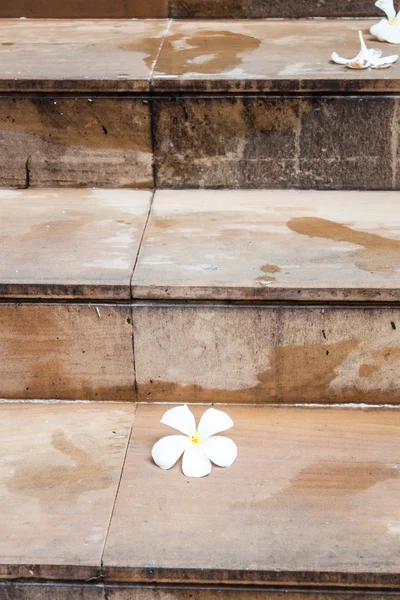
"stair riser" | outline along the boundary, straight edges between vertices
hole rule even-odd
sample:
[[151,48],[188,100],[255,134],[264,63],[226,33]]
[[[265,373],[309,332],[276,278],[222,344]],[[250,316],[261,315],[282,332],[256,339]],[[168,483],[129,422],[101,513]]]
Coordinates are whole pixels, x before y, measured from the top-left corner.
[[140,401],[251,403],[400,403],[400,360],[399,311],[394,309],[315,307],[292,308],[288,307],[258,308],[242,307],[146,307],[134,309],[134,329],[136,374]]
[[1,97],[0,102],[0,138],[3,149],[0,158],[0,187],[116,187],[150,188],[154,186],[153,169],[152,120],[157,188],[257,188],[350,189],[400,189],[399,147],[400,99],[396,97],[363,95],[359,96],[316,97],[250,96],[157,97],[151,100],[139,97],[117,98]]
[[3,150],[0,156],[0,186],[5,187],[123,187],[149,188],[153,186],[152,163],[152,151],[149,106],[140,98],[97,98],[1,97],[0,102],[0,139]]
[[135,400],[134,387],[131,312],[128,306],[62,305],[25,305],[5,304],[0,306],[0,347],[1,367],[0,397],[13,399],[73,399],[131,401]]
[[284,598],[290,600],[399,600],[400,594],[385,592],[352,592],[296,591],[285,589],[273,591],[258,589],[254,590],[247,588],[240,589],[228,588],[177,588],[171,587],[165,588],[159,587],[149,588],[130,586],[119,587],[100,584],[96,585],[42,584],[0,584],[0,600],[140,600],[280,600]]
[[[161,306],[23,305],[2,304],[0,308],[1,339],[0,344],[0,397],[12,399],[56,398],[65,399],[128,401],[254,403],[339,403],[400,404],[400,311],[394,308],[286,307]],[[134,357],[132,346],[132,313],[134,340]]]
[[150,0],[106,0],[102,2],[71,0],[55,4],[49,0],[5,0],[0,8],[0,17],[11,17],[94,18],[127,18],[131,17],[148,18],[165,17],[170,16],[180,18],[266,18],[285,17],[289,18],[323,16],[350,16],[359,17],[379,14],[373,3],[366,0],[356,0],[350,3],[345,0],[335,0],[331,2],[317,2],[313,0],[291,0],[287,1],[257,0]]
[[398,132],[400,127],[399,99],[391,96],[311,97],[240,97],[195,97],[159,98],[154,101],[155,160],[157,169],[157,188],[201,187],[210,188],[269,188],[340,189],[399,189],[400,181]]

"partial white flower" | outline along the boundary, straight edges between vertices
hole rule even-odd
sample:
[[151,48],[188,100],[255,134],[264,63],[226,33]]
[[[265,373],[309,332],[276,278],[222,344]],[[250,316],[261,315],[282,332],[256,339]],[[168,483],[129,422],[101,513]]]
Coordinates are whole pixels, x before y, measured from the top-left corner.
[[375,5],[385,13],[387,18],[383,18],[380,22],[374,25],[370,29],[370,33],[379,40],[396,44],[400,43],[400,12],[396,14],[394,7],[393,0],[376,0]]
[[347,59],[339,56],[336,52],[333,53],[331,58],[335,63],[347,66],[348,68],[357,69],[373,68],[377,69],[388,68],[400,57],[397,55],[393,55],[385,57],[382,57],[382,51],[377,49],[368,49],[365,44],[361,31],[358,32],[361,45],[361,50],[354,59]]
[[223,436],[216,436],[215,434],[228,430],[234,425],[233,421],[225,412],[212,408],[207,409],[202,416],[197,429],[194,416],[187,405],[171,408],[163,415],[161,422],[179,431],[185,435],[173,435],[162,438],[152,447],[152,456],[155,463],[162,469],[170,469],[183,454],[182,469],[185,476],[190,477],[202,477],[208,475],[211,471],[211,461],[219,467],[230,467],[237,458],[237,445],[230,439]]

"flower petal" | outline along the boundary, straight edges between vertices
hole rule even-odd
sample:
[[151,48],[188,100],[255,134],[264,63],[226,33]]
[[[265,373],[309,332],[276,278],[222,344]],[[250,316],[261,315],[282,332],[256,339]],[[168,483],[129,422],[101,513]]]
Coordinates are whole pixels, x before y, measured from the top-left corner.
[[167,436],[159,440],[152,448],[152,457],[157,466],[163,469],[170,469],[177,461],[190,444],[190,440],[187,436],[179,435],[173,435],[171,436]]
[[167,411],[163,416],[160,422],[169,426],[189,436],[195,435],[196,431],[196,426],[195,419],[193,413],[189,409],[187,405],[175,407]]
[[398,26],[390,25],[386,19],[382,19],[380,22],[374,25],[370,29],[370,33],[374,36],[381,41],[386,41],[390,43],[400,43],[400,30]]
[[209,459],[204,451],[202,446],[198,446],[190,445],[186,450],[183,457],[182,468],[184,475],[188,477],[203,477],[207,475],[211,472],[211,464]]
[[386,57],[377,59],[373,64],[373,68],[378,68],[378,69],[390,67],[393,63],[397,61],[399,57],[399,55],[392,55]]
[[394,19],[396,16],[396,12],[394,8],[394,4],[393,0],[378,0],[375,2],[375,6],[381,9],[386,15],[389,21]]
[[234,463],[237,457],[237,447],[234,441],[229,438],[222,436],[214,436],[206,441],[203,446],[204,451],[211,461],[218,466],[223,467],[229,467]]
[[217,433],[224,431],[233,427],[234,423],[232,419],[225,412],[218,410],[214,408],[208,408],[204,413],[201,418],[198,429],[198,432],[202,438],[207,438]]

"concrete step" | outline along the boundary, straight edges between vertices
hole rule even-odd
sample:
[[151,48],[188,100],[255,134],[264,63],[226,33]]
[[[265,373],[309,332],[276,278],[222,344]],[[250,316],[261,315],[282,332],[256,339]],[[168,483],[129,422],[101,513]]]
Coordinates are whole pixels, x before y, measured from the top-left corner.
[[50,0],[3,0],[0,6],[0,17],[73,18],[154,18],[169,16],[179,18],[287,18],[310,17],[360,17],[378,15],[379,13],[373,2],[366,0],[356,0],[352,2],[345,0],[335,0],[328,3],[314,0],[288,1],[279,0],[274,2],[270,0],[146,0],[104,0],[97,2],[90,0],[65,0],[61,3],[55,3]]
[[[367,32],[373,20],[265,21],[88,20],[4,20],[0,22],[2,73],[0,80],[0,185],[4,187],[48,187],[233,188],[400,189],[399,115],[400,62],[388,70],[354,72],[329,62],[333,50],[352,57],[358,52],[358,28]],[[388,51],[388,46],[366,38],[369,43]]]
[[245,191],[157,191],[153,194],[144,190],[29,190],[0,190],[0,246],[3,250],[0,272],[0,398],[53,398],[90,400],[249,403],[340,403],[398,404],[400,400],[400,216],[396,192]]
[[[158,421],[168,407],[164,405],[138,405],[103,403],[76,404],[0,403],[0,530],[0,599],[119,600],[166,598],[208,600],[215,597],[252,600],[279,600],[284,595],[292,600],[347,598],[398,599],[400,588],[398,558],[400,471],[400,413],[398,409],[372,409],[289,407],[223,407],[235,422],[228,434],[238,445],[238,457],[233,466],[225,470],[214,466],[209,476],[198,480],[184,477],[179,462],[170,471],[162,471],[151,461],[152,444],[172,431]],[[198,420],[205,408],[198,406],[192,408]]]

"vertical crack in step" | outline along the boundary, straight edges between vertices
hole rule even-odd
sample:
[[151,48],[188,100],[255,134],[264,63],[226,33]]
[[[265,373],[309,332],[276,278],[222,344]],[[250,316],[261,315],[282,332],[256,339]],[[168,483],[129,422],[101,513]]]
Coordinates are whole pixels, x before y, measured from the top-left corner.
[[31,155],[29,155],[27,159],[25,164],[26,170],[26,174],[25,189],[28,189],[30,186],[30,169],[29,164],[31,157]]

